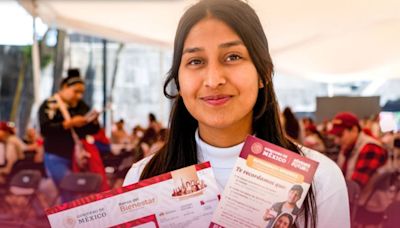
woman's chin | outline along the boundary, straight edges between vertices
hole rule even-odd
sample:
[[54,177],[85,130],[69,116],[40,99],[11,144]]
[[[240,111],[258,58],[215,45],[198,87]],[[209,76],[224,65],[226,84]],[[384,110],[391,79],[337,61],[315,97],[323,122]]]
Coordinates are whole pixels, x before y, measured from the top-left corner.
[[228,128],[231,126],[232,126],[232,122],[226,119],[215,119],[211,120],[205,121],[201,123],[202,125],[209,129],[218,129],[220,130]]

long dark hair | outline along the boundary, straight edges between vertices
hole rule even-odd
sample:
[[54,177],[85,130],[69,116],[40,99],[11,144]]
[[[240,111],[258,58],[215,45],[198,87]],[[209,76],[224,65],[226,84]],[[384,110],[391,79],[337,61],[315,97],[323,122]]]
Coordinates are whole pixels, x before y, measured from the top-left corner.
[[300,126],[298,121],[296,117],[292,111],[289,107],[286,107],[283,112],[284,120],[285,118],[284,128],[287,135],[293,139],[298,140],[300,135]]
[[[198,126],[197,120],[193,118],[186,108],[179,94],[175,95],[168,93],[170,83],[173,82],[179,92],[180,88],[178,79],[179,71],[184,43],[188,34],[193,26],[206,17],[212,17],[221,20],[234,30],[242,40],[248,51],[255,66],[264,88],[259,89],[256,103],[253,109],[253,126],[254,134],[260,138],[298,153],[300,153],[300,149],[285,137],[280,122],[278,105],[273,87],[272,77],[273,73],[273,65],[269,52],[268,43],[259,19],[254,10],[247,4],[239,0],[202,0],[188,9],[181,18],[175,36],[173,62],[164,85],[164,93],[169,99],[174,99],[174,103],[170,117],[170,133],[165,146],[157,153],[154,156],[146,166],[141,175],[141,180],[180,168],[198,163],[195,136],[195,132]],[[312,188],[311,188],[307,195],[303,208],[305,217],[305,227],[316,227],[316,208],[315,199]],[[311,224],[309,224],[308,218],[310,218]]]

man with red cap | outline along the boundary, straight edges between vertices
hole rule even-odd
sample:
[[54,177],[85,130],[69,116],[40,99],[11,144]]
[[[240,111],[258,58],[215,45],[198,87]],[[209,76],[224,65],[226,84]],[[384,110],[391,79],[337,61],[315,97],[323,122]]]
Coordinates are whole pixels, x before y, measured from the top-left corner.
[[13,165],[19,160],[24,158],[23,152],[26,148],[26,145],[16,136],[14,134],[13,124],[9,122],[0,121],[0,185],[5,183],[9,174],[11,173]]
[[356,181],[362,188],[367,184],[371,177],[386,161],[387,157],[387,153],[380,142],[374,138],[364,133],[361,129],[358,118],[353,114],[349,112],[341,112],[336,115],[332,121],[333,126],[330,132],[335,136],[335,142],[341,147],[338,159],[338,163],[344,174],[346,179]]

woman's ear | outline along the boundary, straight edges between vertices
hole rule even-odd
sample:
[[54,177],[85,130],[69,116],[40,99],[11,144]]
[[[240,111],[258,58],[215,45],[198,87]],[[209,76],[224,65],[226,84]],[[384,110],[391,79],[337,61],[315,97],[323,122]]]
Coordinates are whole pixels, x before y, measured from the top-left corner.
[[68,87],[66,84],[62,84],[64,85],[60,86],[60,90],[63,90]]
[[264,88],[264,84],[260,78],[258,83],[259,85],[259,89]]

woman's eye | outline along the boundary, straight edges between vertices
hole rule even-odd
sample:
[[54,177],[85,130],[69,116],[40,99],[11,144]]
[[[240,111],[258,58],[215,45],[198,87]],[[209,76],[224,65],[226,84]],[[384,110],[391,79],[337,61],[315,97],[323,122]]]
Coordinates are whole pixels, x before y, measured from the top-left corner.
[[192,59],[194,60],[190,60],[188,63],[188,65],[197,65],[202,64],[202,61],[199,59]]
[[242,57],[236,54],[233,54],[229,55],[226,59],[226,61],[230,62],[231,61],[236,61],[241,59]]

